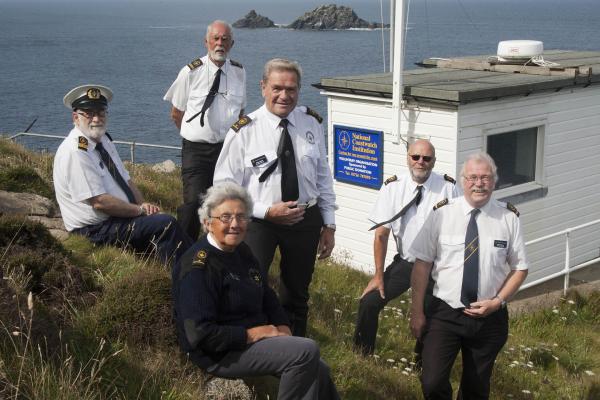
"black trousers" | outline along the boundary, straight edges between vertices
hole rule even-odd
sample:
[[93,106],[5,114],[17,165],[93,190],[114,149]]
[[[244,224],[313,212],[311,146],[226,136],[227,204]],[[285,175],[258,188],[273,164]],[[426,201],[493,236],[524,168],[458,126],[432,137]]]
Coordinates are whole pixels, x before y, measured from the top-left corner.
[[452,367],[459,351],[462,351],[463,368],[458,400],[489,399],[490,380],[495,360],[497,355],[507,340],[508,334],[508,313],[506,309],[499,310],[485,318],[473,318],[464,314],[461,309],[454,309],[440,299],[434,297],[426,310],[427,322],[423,337],[422,368],[421,384],[425,399],[452,399],[452,389],[449,379]]
[[109,244],[132,248],[138,252],[149,254],[156,253],[163,263],[175,262],[194,243],[182,230],[175,218],[167,214],[154,214],[147,216],[140,216],[132,218],[125,218],[111,217],[101,223],[84,227],[72,232],[86,236],[95,244]]
[[177,218],[182,228],[194,241],[197,240],[200,232],[200,224],[197,211],[201,204],[199,199],[213,183],[213,177],[216,163],[218,159],[223,143],[209,143],[193,142],[183,139],[182,144],[182,171],[183,193],[183,205],[178,208],[177,213]]
[[379,314],[386,304],[406,291],[410,286],[410,282],[413,264],[401,258],[397,253],[391,264],[385,269],[384,276],[384,285],[385,299],[382,299],[378,291],[374,290],[366,294],[360,299],[354,336],[354,342],[356,346],[365,355],[373,354],[375,347],[376,336],[378,328],[378,322]]
[[323,220],[318,206],[313,206],[308,209],[303,220],[295,225],[289,226],[274,224],[261,219],[253,219],[249,226],[245,242],[249,245],[263,270],[267,272],[272,262],[276,249],[279,248],[281,257],[280,266],[280,278],[279,299],[292,324],[292,335],[297,336],[306,336],[309,294],[308,290],[312,277]]

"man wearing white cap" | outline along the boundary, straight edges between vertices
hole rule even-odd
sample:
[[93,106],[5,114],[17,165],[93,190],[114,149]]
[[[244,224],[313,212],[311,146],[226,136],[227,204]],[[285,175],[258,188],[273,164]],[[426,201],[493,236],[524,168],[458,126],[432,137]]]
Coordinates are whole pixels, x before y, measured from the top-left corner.
[[66,230],[86,236],[93,242],[99,244],[117,244],[131,247],[140,252],[147,253],[155,251],[163,263],[177,258],[191,245],[191,239],[183,232],[174,218],[166,214],[161,214],[158,206],[144,202],[142,195],[131,179],[118,154],[110,136],[106,133],[108,104],[112,98],[112,92],[108,87],[100,85],[83,85],[73,89],[66,94],[63,100],[66,107],[72,110],[73,129],[59,147],[54,158],[53,177],[56,195]]

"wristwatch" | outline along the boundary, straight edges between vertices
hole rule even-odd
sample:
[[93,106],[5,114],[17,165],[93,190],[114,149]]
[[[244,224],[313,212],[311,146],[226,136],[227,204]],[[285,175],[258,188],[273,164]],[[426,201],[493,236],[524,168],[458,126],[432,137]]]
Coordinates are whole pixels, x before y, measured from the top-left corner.
[[324,227],[330,229],[334,231],[336,231],[336,225],[334,224],[325,224]]
[[502,309],[506,308],[507,304],[506,300],[502,299],[500,296],[496,295],[492,298],[494,299],[498,298],[501,302],[501,307]]

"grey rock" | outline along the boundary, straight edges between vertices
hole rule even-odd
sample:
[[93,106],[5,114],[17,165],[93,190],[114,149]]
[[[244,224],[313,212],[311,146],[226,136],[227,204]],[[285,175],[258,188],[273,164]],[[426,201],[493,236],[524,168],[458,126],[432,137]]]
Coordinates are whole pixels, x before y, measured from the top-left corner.
[[372,29],[381,27],[381,23],[370,23],[358,17],[351,7],[344,6],[340,6],[333,4],[328,5],[322,5],[305,14],[286,27],[288,28],[295,29],[318,30],[331,30],[338,29],[340,30],[354,28],[367,28]]
[[214,377],[205,385],[205,391],[206,399],[215,400],[251,400],[255,398],[250,388],[246,385],[242,379],[228,379],[218,378]]
[[152,168],[153,171],[158,172],[169,173],[175,171],[176,167],[175,163],[171,160],[167,159],[169,160],[166,160],[161,163],[155,164]]
[[258,14],[252,9],[246,16],[233,23],[232,26],[236,28],[252,28],[250,29],[259,28],[270,28],[276,26],[273,21],[266,17]]
[[37,194],[0,191],[0,213],[12,214],[33,215],[51,217],[55,216],[58,214],[56,205],[51,200]]

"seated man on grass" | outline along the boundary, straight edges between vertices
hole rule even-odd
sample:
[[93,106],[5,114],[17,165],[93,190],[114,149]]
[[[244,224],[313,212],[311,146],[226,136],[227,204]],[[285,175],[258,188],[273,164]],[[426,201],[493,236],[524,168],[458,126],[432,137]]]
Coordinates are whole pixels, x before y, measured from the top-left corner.
[[191,239],[183,232],[175,219],[168,214],[161,214],[158,206],[144,202],[142,195],[131,179],[120,158],[110,137],[106,132],[108,113],[107,108],[112,96],[112,91],[107,87],[100,85],[85,85],[74,88],[66,94],[63,101],[66,107],[72,110],[72,118],[74,127],[59,147],[54,158],[53,179],[57,199],[65,226],[68,231],[86,236],[95,244],[114,244],[132,247],[135,251],[145,253],[156,252],[162,262],[169,262],[172,258],[176,260],[192,243]]

